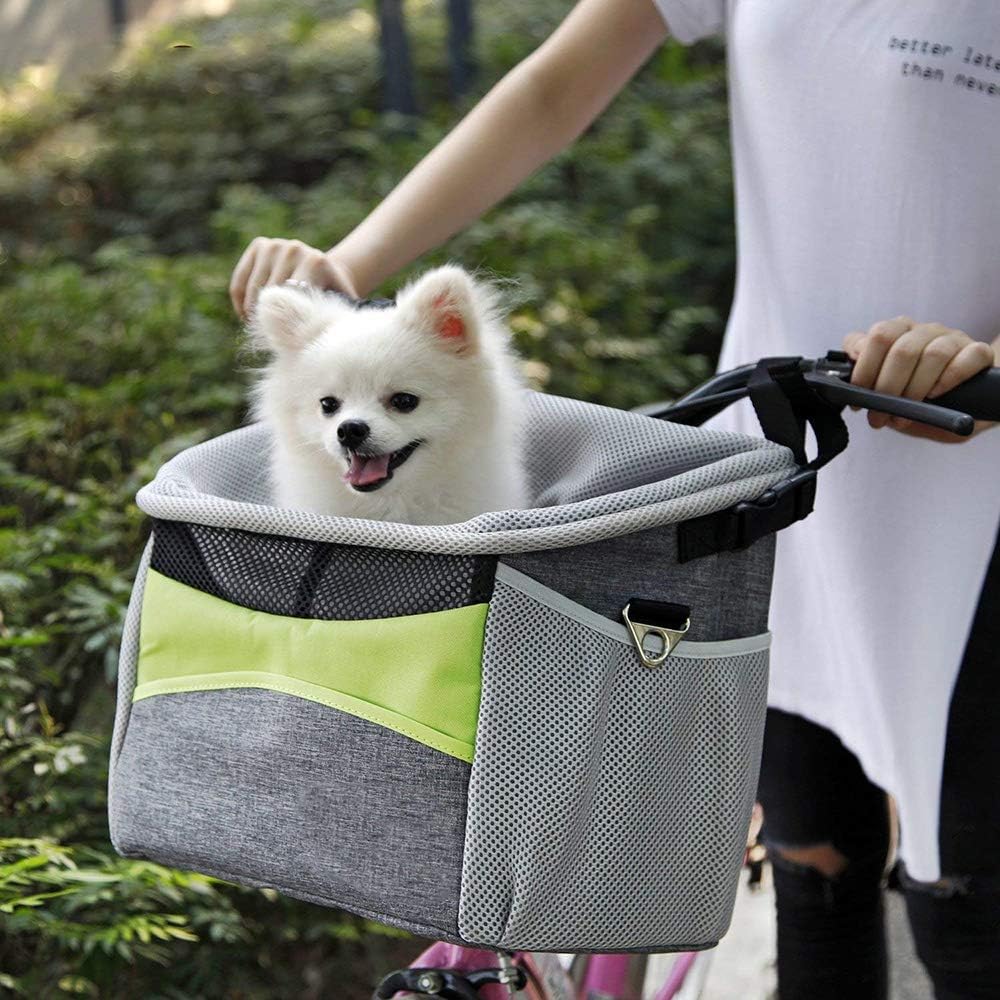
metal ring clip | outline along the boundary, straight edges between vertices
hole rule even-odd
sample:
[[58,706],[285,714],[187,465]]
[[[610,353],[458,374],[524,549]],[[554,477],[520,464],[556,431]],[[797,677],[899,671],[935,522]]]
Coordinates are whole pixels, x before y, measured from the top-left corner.
[[[677,645],[690,628],[690,617],[686,621],[682,629],[677,630],[646,624],[632,620],[630,613],[631,604],[627,604],[623,610],[622,615],[631,635],[643,665],[650,669],[655,668],[663,664]],[[658,636],[663,644],[662,649],[655,653],[648,652],[644,646],[645,638],[650,635]]]

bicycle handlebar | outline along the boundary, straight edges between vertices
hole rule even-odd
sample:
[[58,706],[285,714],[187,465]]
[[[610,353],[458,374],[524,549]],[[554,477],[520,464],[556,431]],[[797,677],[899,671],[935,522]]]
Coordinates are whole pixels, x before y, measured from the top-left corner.
[[[1000,368],[986,369],[947,393],[932,400],[917,401],[878,392],[850,384],[854,364],[844,352],[832,351],[823,359],[798,359],[798,367],[805,382],[818,397],[838,411],[848,404],[924,423],[964,436],[972,434],[975,420],[1000,421]],[[718,374],[672,404],[655,403],[638,408],[638,412],[677,423],[697,425],[749,394],[748,383],[758,366],[751,364]]]
[[954,410],[964,411],[977,420],[1000,421],[1000,368],[994,367],[981,372],[942,396],[935,398],[932,402],[939,406],[946,406]]

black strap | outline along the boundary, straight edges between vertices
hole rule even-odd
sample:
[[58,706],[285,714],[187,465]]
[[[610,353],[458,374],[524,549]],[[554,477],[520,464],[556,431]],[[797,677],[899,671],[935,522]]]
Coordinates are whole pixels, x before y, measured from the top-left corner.
[[683,630],[689,622],[691,615],[691,606],[642,598],[633,597],[628,601],[629,617],[635,622],[643,625],[674,630]]
[[[678,560],[682,562],[719,552],[743,549],[760,539],[806,517],[813,509],[817,471],[848,446],[848,431],[838,409],[820,399],[807,384],[800,369],[800,358],[769,358],[761,360],[747,382],[749,395],[765,437],[791,449],[799,467],[795,474],[766,492],[756,500],[743,502],[730,508],[684,522],[678,526]],[[817,455],[810,461],[806,459],[806,425],[811,426],[816,437]]]
[[[765,437],[790,449],[800,467],[817,470],[822,467],[847,447],[849,439],[847,428],[838,410],[819,398],[806,383],[799,365],[801,358],[762,358],[748,381],[749,396]],[[817,454],[813,461],[807,461],[805,449],[805,428],[807,423],[812,427],[816,438]]]

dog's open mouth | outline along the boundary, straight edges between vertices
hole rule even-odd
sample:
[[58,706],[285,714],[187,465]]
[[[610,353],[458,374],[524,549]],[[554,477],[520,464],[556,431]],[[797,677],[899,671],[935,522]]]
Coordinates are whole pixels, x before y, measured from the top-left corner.
[[356,491],[367,492],[377,490],[391,479],[394,471],[408,459],[422,442],[418,440],[410,443],[401,449],[390,453],[378,454],[348,451],[347,455],[350,465],[342,478]]

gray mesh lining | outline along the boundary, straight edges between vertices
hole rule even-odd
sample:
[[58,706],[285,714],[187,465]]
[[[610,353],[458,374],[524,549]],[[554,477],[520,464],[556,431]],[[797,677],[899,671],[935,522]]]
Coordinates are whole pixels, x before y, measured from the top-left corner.
[[330,517],[271,506],[265,456],[269,447],[268,429],[260,425],[247,427],[188,449],[163,466],[155,480],[138,493],[138,505],[151,516],[340,543],[457,554],[494,554],[529,551],[582,544],[689,519],[756,497],[792,472],[796,464],[789,450],[762,439],[671,424],[640,415],[538,393],[527,393],[526,464],[536,506],[525,510],[487,513],[461,524],[424,526]]
[[517,578],[500,570],[487,624],[483,687],[476,752],[471,779],[459,928],[469,942],[530,950],[664,950],[711,945],[721,937],[729,922],[756,785],[766,697],[767,655],[759,640],[744,652],[715,658],[685,657],[681,646],[657,671],[642,667],[631,645],[539,601],[537,586],[517,589]]
[[360,620],[420,614],[488,602],[491,593],[495,560],[481,556],[456,556],[324,543],[267,534],[170,521],[156,521],[150,567],[159,573],[236,605],[277,615],[324,620]]

